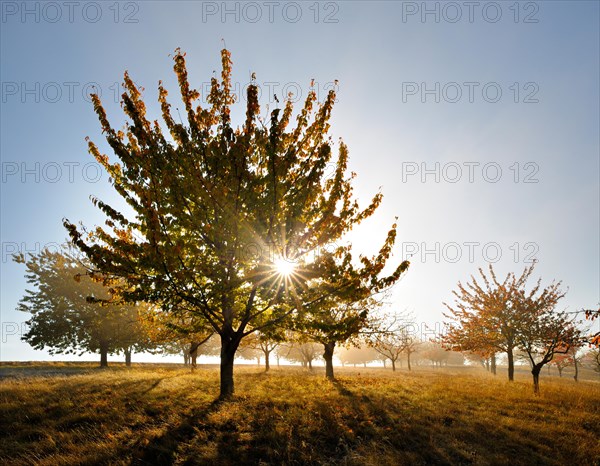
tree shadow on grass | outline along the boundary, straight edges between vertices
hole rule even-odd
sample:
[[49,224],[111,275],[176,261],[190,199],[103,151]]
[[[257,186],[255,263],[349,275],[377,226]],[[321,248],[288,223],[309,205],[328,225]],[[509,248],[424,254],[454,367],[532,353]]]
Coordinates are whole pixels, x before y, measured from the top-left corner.
[[180,445],[187,442],[195,436],[197,426],[211,413],[216,411],[225,402],[218,397],[207,406],[201,409],[195,410],[183,420],[176,428],[168,429],[162,436],[152,439],[144,446],[140,446],[134,453],[132,460],[132,464],[137,465],[169,465],[174,463],[177,451]]
[[[527,432],[516,428],[508,430],[489,420],[472,417],[458,408],[442,409],[438,410],[416,405],[404,406],[402,402],[394,403],[380,399],[372,399],[366,395],[359,395],[350,390],[343,382],[337,380],[332,383],[341,395],[348,398],[356,410],[358,416],[369,417],[377,427],[370,436],[368,430],[361,431],[368,441],[385,443],[389,452],[398,457],[396,464],[430,464],[434,465],[501,464],[527,465],[532,464],[558,464],[555,458],[541,451],[537,441],[531,441]],[[385,433],[383,438],[381,432]]]

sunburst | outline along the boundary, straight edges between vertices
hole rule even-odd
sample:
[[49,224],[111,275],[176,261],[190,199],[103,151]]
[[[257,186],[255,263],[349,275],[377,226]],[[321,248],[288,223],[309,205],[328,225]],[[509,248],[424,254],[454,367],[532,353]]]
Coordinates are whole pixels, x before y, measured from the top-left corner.
[[278,274],[283,277],[289,277],[295,273],[296,264],[287,258],[283,257],[278,257],[280,258],[275,259],[274,264],[275,269]]

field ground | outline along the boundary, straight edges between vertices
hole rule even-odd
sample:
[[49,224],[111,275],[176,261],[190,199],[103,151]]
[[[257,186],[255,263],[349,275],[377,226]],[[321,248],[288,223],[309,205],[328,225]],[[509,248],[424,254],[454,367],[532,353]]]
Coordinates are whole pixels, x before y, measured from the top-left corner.
[[494,377],[477,368],[438,370],[418,368],[411,372],[367,368],[337,368],[337,382],[327,381],[321,368],[311,372],[296,368],[273,368],[269,375],[252,366],[236,367],[236,396],[232,401],[221,403],[214,399],[218,391],[218,372],[215,366],[201,367],[193,374],[180,366],[139,364],[129,368],[119,365],[103,370],[92,364],[13,364],[0,366],[0,418],[4,427],[0,430],[0,463],[13,465],[102,464],[204,464],[208,465],[249,464],[333,464],[356,465],[455,464],[600,465],[600,383],[592,381],[575,382],[569,377],[544,377],[541,381],[541,396],[535,397],[527,374],[522,372],[512,384],[501,375]]

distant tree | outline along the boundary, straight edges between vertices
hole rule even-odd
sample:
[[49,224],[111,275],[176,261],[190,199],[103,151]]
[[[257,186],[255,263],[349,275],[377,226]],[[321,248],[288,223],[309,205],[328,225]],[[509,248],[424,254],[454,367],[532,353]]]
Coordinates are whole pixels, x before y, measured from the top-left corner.
[[407,354],[408,369],[411,370],[410,355],[414,353],[417,342],[416,338],[410,331],[412,327],[405,317],[392,316],[377,320],[373,319],[372,330],[366,338],[367,343],[380,355],[392,362],[392,371],[396,371],[396,364],[399,360],[402,354]]
[[377,255],[370,258],[361,255],[359,259],[361,266],[354,265],[351,246],[339,246],[333,251],[323,251],[315,262],[321,278],[311,282],[301,295],[303,313],[296,323],[296,329],[312,340],[321,343],[324,348],[323,356],[326,367],[326,378],[334,379],[333,356],[336,345],[349,343],[358,338],[362,330],[368,327],[370,310],[380,305],[373,296],[384,293],[391,288],[408,268],[409,262],[404,260],[388,275],[382,273],[392,252],[396,237],[396,223],[387,233],[386,238]]
[[400,357],[404,350],[404,338],[398,334],[392,334],[390,335],[379,335],[372,340],[371,344],[374,350],[381,356],[390,361],[392,365],[392,371],[396,371],[396,363]]
[[[185,309],[169,313],[165,312],[157,305],[146,307],[141,320],[146,328],[146,332],[157,347],[161,347],[164,352],[179,354],[183,352],[185,365],[190,365],[193,372],[197,367],[197,358],[200,353],[200,347],[206,344],[214,334],[213,329],[204,322],[193,318]],[[206,346],[202,350],[209,350]],[[214,353],[214,347],[210,350]]]
[[242,343],[240,347],[243,356],[252,356],[257,359],[260,366],[260,356],[264,357],[265,365],[265,372],[270,371],[270,356],[273,351],[277,349],[284,339],[284,333],[278,328],[271,327],[266,329],[266,331],[258,332],[248,336]]
[[580,341],[580,343],[574,342],[570,347],[568,353],[572,361],[574,369],[574,374],[573,378],[577,383],[579,376],[579,368],[581,364],[582,359],[584,355],[580,350],[584,345],[584,341]]
[[560,377],[562,377],[562,373],[565,368],[573,365],[574,363],[573,359],[571,354],[566,353],[562,354],[555,354],[551,362],[557,369]]
[[361,365],[365,366],[377,358],[377,353],[369,346],[365,343],[362,343],[361,346],[350,346],[346,348],[340,348],[337,356],[343,364],[347,364],[355,366],[357,365]]
[[419,348],[422,343],[416,335],[406,334],[404,337],[404,343],[403,354],[405,354],[407,359],[407,367],[410,372],[412,370],[411,363],[411,355],[417,352]]
[[432,342],[425,342],[420,349],[420,356],[425,359],[429,361],[435,367],[440,367],[447,364],[450,356],[451,352],[438,343]]
[[[122,106],[129,119],[124,131],[115,130],[109,122],[99,96],[92,95],[93,104],[107,141],[119,162],[112,161],[90,140],[89,151],[106,170],[116,191],[135,212],[130,216],[98,199],[92,201],[106,216],[106,227],[98,227],[91,234],[66,219],[64,223],[73,243],[90,259],[93,273],[101,273],[108,281],[126,279],[127,285],[123,293],[125,301],[158,303],[166,313],[187,309],[196,319],[207,322],[221,338],[221,399],[234,393],[233,363],[240,342],[251,333],[278,324],[291,314],[304,311],[295,296],[307,280],[319,280],[321,268],[313,268],[310,257],[313,253],[338,240],[373,213],[381,203],[382,195],[377,193],[364,210],[360,208],[352,193],[353,174],[348,174],[348,149],[340,141],[337,157],[329,133],[329,121],[336,94],[330,90],[324,102],[316,107],[316,92],[310,91],[292,129],[287,129],[293,113],[292,97],[288,96],[284,108],[273,109],[267,122],[260,117],[259,89],[254,80],[248,85],[244,125],[235,128],[231,119],[234,97],[232,85],[232,63],[228,49],[221,52],[222,71],[220,78],[212,77],[207,109],[196,103],[201,93],[190,87],[184,54],[177,50],[174,56],[174,69],[178,79],[185,123],[173,119],[166,89],[159,83],[159,101],[167,135],[158,122],[148,118],[140,90],[126,72]],[[277,266],[288,259],[296,262],[297,273],[291,274]],[[329,167],[332,161],[335,167],[331,177]]]
[[455,299],[455,306],[444,303],[450,312],[443,315],[452,321],[448,331],[442,339],[443,344],[448,348],[460,351],[477,351],[488,358],[492,357],[495,365],[495,352],[507,353],[509,382],[514,379],[514,358],[515,352],[521,344],[523,332],[527,332],[532,318],[525,313],[538,306],[550,306],[553,299],[555,305],[565,294],[559,290],[560,283],[554,283],[542,289],[540,279],[530,291],[526,291],[527,282],[535,268],[535,263],[525,269],[519,277],[510,272],[502,282],[498,280],[491,264],[489,268],[489,277],[484,273],[483,269],[479,269],[481,281],[471,276],[471,281],[466,284],[458,283],[458,290],[453,292]]
[[[244,341],[239,347],[237,352],[237,356],[241,358],[249,361],[254,360],[258,366],[260,366],[261,360],[263,354],[261,350],[256,346],[255,346],[249,342],[254,339],[252,338],[248,341],[244,340]],[[254,335],[251,336],[254,337]]]
[[[28,320],[29,330],[22,338],[36,349],[48,349],[50,354],[61,353],[81,354],[85,352],[100,352],[100,364],[103,368],[108,365],[108,355],[120,352],[124,353],[127,366],[131,364],[131,354],[134,349],[143,351],[154,347],[139,319],[139,313],[145,304],[133,305],[110,304],[115,292],[95,281],[86,275],[86,267],[76,258],[68,254],[44,250],[39,254],[26,256],[22,254],[15,256],[16,262],[26,264],[26,281],[36,289],[27,290],[18,306],[18,310],[30,313],[32,317]],[[102,305],[95,300],[104,300],[106,304]]]
[[305,336],[299,333],[289,332],[287,336],[287,341],[279,347],[281,356],[290,361],[299,363],[310,370],[313,370],[312,363],[320,357],[319,351],[320,345],[310,340]]
[[589,367],[600,375],[600,348],[593,348],[586,353],[582,358],[582,363]]

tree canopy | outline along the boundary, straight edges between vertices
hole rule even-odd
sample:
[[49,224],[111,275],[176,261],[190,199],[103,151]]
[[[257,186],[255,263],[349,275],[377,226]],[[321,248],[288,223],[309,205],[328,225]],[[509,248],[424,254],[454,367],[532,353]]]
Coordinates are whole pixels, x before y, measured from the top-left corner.
[[[163,310],[174,314],[185,312],[207,322],[221,338],[221,397],[233,394],[233,360],[240,341],[250,333],[274,325],[304,309],[299,296],[309,281],[319,279],[324,270],[311,258],[375,212],[383,197],[378,192],[363,209],[353,195],[352,181],[356,174],[348,172],[348,147],[341,141],[336,146],[329,135],[329,120],[336,96],[332,89],[320,104],[312,89],[296,117],[296,126],[289,128],[293,113],[292,96],[288,96],[283,109],[274,108],[264,120],[260,115],[259,90],[254,81],[248,86],[245,122],[235,129],[230,116],[235,100],[232,90],[232,61],[228,50],[221,51],[221,77],[212,76],[207,108],[197,103],[201,93],[190,86],[184,53],[176,49],[174,67],[184,108],[185,123],[173,119],[167,91],[159,82],[159,100],[164,126],[148,118],[141,92],[126,71],[122,107],[129,120],[122,131],[112,127],[98,94],[91,97],[107,142],[118,160],[110,159],[89,139],[89,151],[110,175],[112,186],[134,211],[131,216],[94,197],[93,202],[106,216],[105,224],[90,231],[63,220],[73,243],[90,259],[92,276],[101,276],[110,286],[123,279],[127,285],[122,292],[124,301],[159,303]],[[295,264],[293,273],[282,272],[276,265],[283,259]],[[331,162],[335,167],[332,177],[327,170]]]

